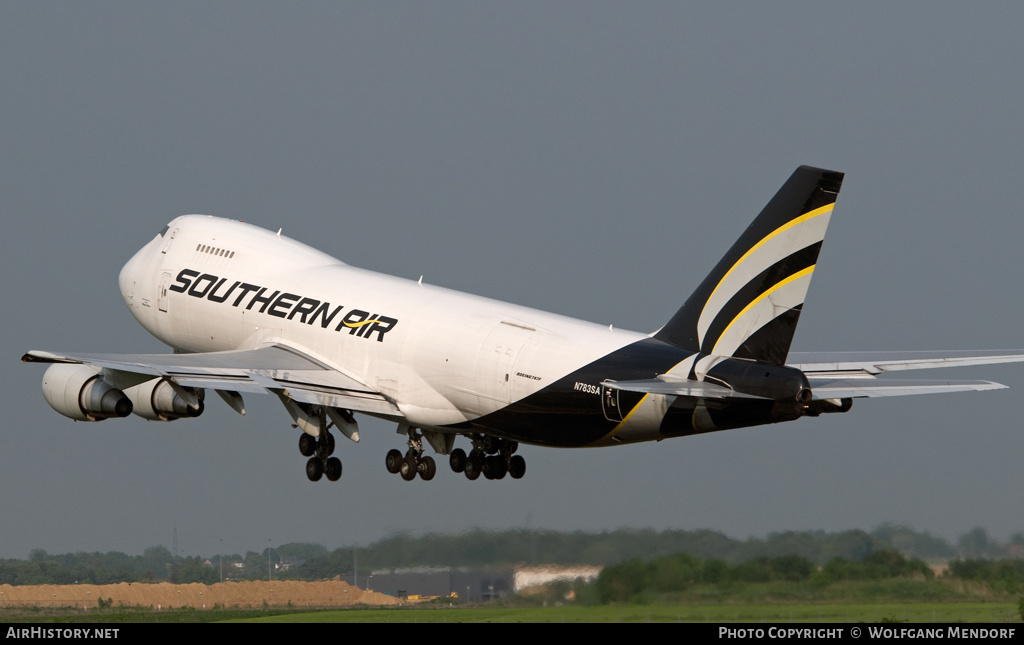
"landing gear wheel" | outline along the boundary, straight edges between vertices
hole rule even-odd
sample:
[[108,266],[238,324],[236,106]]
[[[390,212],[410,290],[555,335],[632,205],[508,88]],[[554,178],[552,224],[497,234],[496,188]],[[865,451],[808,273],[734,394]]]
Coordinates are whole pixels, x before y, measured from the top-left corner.
[[509,473],[513,479],[520,479],[525,475],[526,467],[525,459],[519,455],[513,455],[509,464]]
[[434,476],[436,472],[436,465],[434,459],[431,457],[427,456],[420,461],[419,475],[425,481],[430,481]]
[[337,481],[342,476],[342,465],[341,460],[335,457],[332,457],[328,459],[324,468],[324,473],[329,481]]
[[481,448],[485,453],[492,454],[497,451],[499,446],[498,439],[489,435],[485,435],[481,441]]
[[504,479],[508,471],[508,465],[504,456],[495,456],[493,463],[494,474],[493,479],[499,480]]
[[403,459],[400,465],[400,471],[402,478],[406,481],[410,481],[414,479],[418,471],[418,464],[414,457]]
[[464,450],[460,449],[454,449],[450,455],[449,461],[451,469],[456,473],[460,473],[464,471],[467,460],[467,456]]
[[317,440],[316,438],[306,432],[302,432],[299,441],[299,449],[301,454],[305,457],[311,457],[315,453]]
[[467,459],[465,463],[464,472],[468,480],[476,480],[481,475],[481,459],[479,455],[471,454]]
[[403,455],[398,449],[391,449],[386,456],[386,467],[389,473],[396,474],[400,471],[403,460]]
[[324,472],[324,464],[318,457],[312,457],[307,461],[306,468],[306,473],[309,480],[314,482],[320,480]]
[[498,480],[503,479],[507,471],[507,467],[503,457],[496,455],[485,457],[482,470],[485,477],[492,480]]

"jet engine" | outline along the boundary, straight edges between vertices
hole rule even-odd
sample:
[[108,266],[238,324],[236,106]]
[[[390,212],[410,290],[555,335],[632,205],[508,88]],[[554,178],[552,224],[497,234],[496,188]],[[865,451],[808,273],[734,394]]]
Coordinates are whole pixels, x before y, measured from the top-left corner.
[[149,420],[162,421],[172,421],[179,418],[200,416],[205,408],[202,398],[202,390],[200,390],[196,407],[192,407],[177,394],[169,383],[164,378],[156,378],[126,389],[123,393],[132,401],[134,414]]
[[812,401],[807,412],[808,416],[818,416],[824,413],[843,413],[847,412],[852,408],[853,398],[843,398],[841,399],[825,399]]
[[128,416],[132,411],[134,405],[123,392],[104,381],[98,368],[80,364],[55,363],[48,368],[44,375],[42,385],[44,397],[50,406],[64,416],[81,421],[99,421],[107,418]]
[[787,366],[730,358],[714,363],[707,373],[706,380],[724,383],[736,391],[766,398],[777,402],[805,405],[811,401],[812,395],[807,378],[800,370]]
[[706,373],[705,380],[726,384],[737,392],[763,397],[772,400],[770,415],[773,422],[794,420],[806,414],[813,395],[806,375],[798,369],[788,366],[731,358],[727,358],[714,364]]

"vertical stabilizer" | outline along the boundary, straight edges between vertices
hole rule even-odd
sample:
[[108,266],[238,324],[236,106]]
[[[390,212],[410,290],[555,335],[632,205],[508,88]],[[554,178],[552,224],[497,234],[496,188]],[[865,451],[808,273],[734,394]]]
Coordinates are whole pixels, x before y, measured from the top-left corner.
[[797,169],[713,270],[667,324],[655,334],[655,338],[683,348],[705,353],[784,364],[843,177],[843,173],[802,166]]

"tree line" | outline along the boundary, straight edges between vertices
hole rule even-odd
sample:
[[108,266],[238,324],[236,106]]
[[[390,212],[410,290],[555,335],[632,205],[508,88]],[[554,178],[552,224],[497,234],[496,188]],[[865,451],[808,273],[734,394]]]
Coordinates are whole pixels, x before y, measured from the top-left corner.
[[894,554],[907,561],[899,566],[920,568],[919,562],[950,561],[952,574],[967,579],[1021,577],[1021,561],[1011,557],[1024,551],[1024,534],[1015,534],[1007,544],[995,541],[982,528],[973,529],[953,544],[932,535],[896,525],[884,525],[872,531],[788,531],[740,540],[712,530],[675,530],[623,529],[601,532],[563,532],[544,530],[473,531],[459,534],[395,534],[366,546],[329,549],[319,544],[291,543],[244,554],[217,554],[209,556],[175,556],[164,546],[154,546],[135,556],[118,552],[53,554],[35,548],[25,560],[0,560],[0,584],[107,584],[125,582],[213,583],[220,580],[285,579],[315,580],[335,578],[358,581],[371,572],[417,567],[484,567],[547,564],[567,565],[630,566],[639,570],[653,562],[670,570],[686,570],[690,580],[791,576],[800,575],[851,579],[877,569]]
[[823,585],[844,581],[870,581],[897,578],[934,579],[935,573],[925,562],[916,558],[907,558],[894,550],[886,549],[872,553],[859,561],[852,561],[839,557],[834,558],[822,566],[817,566],[806,558],[796,555],[769,557],[762,556],[740,563],[732,564],[716,559],[704,560],[689,554],[678,554],[647,560],[637,558],[604,568],[594,586],[600,603],[644,601],[651,595],[686,591],[697,585],[727,585],[741,583],[793,582]]

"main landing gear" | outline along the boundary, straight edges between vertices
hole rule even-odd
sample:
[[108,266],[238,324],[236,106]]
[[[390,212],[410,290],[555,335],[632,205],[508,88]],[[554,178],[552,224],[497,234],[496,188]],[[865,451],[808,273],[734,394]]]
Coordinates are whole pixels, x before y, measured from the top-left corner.
[[482,473],[486,479],[503,479],[507,474],[516,480],[525,476],[526,464],[522,456],[514,454],[518,447],[517,442],[479,434],[471,437],[473,446],[468,456],[463,449],[452,450],[449,461],[452,469],[455,473],[463,472],[469,480],[477,480]]
[[306,475],[310,481],[319,481],[325,474],[329,481],[337,481],[342,476],[342,462],[336,457],[332,457],[335,447],[335,439],[325,427],[318,438],[304,432],[300,435],[299,448],[301,454],[309,458],[306,464]]
[[408,449],[404,455],[397,449],[390,450],[386,456],[386,469],[393,474],[400,474],[405,481],[412,481],[418,475],[425,481],[431,480],[436,472],[436,464],[432,457],[423,455],[424,451],[422,442],[423,436],[417,429],[409,428],[407,432],[408,438]]
[[306,464],[306,473],[309,480],[318,482],[325,474],[330,481],[337,481],[342,476],[342,464],[339,458],[331,457],[335,450],[335,439],[330,430],[333,428],[352,441],[358,443],[359,439],[358,425],[351,411],[343,408],[315,405],[294,400],[286,391],[275,392],[294,421],[292,427],[300,430],[299,449],[302,455],[309,458]]
[[432,457],[424,455],[424,438],[428,441],[436,452],[449,455],[449,464],[455,473],[464,473],[469,480],[477,480],[482,473],[486,479],[503,479],[507,474],[517,480],[525,476],[526,464],[522,456],[514,454],[518,447],[518,442],[480,434],[465,435],[473,442],[469,455],[463,449],[452,449],[456,436],[438,431],[423,431],[400,422],[398,432],[408,437],[408,450],[403,454],[399,449],[392,449],[386,454],[385,464],[389,473],[401,475],[404,480],[411,481],[418,475],[425,481],[431,480],[436,472],[436,464]]

